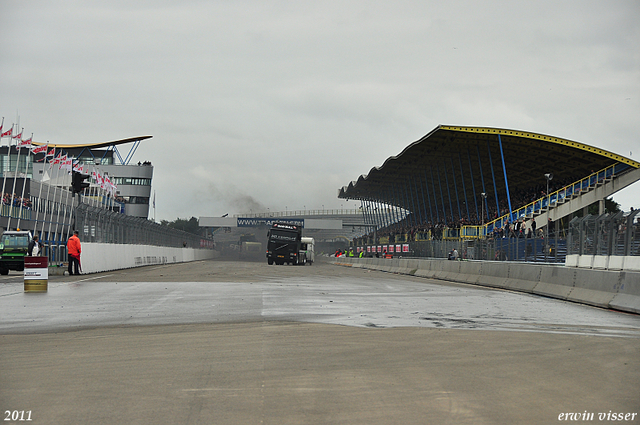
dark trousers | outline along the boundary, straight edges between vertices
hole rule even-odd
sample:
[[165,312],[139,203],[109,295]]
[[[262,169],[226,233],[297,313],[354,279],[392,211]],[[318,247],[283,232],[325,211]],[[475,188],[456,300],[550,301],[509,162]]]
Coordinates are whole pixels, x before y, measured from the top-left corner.
[[[79,259],[69,254],[68,257],[68,271],[69,275],[73,275],[74,274],[78,275],[80,274],[79,270],[79,266],[80,264]],[[72,271],[72,267],[74,271],[73,273]]]

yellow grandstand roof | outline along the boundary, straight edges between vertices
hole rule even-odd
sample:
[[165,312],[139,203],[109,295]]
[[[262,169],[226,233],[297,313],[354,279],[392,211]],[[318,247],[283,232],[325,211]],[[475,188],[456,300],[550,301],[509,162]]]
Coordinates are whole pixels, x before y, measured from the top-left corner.
[[128,143],[131,143],[151,138],[154,136],[139,136],[135,137],[113,141],[84,144],[56,144],[37,142],[32,142],[32,144],[40,146],[45,145],[61,149],[69,149],[80,148],[97,149],[107,147],[120,145]]
[[496,128],[440,125],[423,137],[405,148],[399,155],[390,157],[379,167],[372,168],[369,172],[339,190],[338,198],[382,201],[400,205],[411,210],[420,206],[410,204],[422,202],[422,195],[410,199],[397,189],[416,191],[434,190],[439,200],[457,194],[460,199],[473,199],[483,192],[493,198],[495,191],[501,198],[506,193],[505,174],[511,192],[529,190],[546,185],[545,173],[554,174],[553,184],[564,181],[570,183],[619,162],[624,167],[640,168],[640,164],[636,161],[602,149],[566,139],[524,131]]

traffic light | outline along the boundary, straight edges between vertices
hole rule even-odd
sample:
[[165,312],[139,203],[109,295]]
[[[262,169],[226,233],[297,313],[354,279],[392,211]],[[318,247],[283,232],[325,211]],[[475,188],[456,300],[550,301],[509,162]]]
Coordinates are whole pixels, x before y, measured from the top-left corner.
[[91,185],[87,182],[84,182],[84,180],[89,178],[89,175],[84,175],[78,172],[74,171],[72,173],[72,190],[73,194],[82,192],[84,189],[89,187]]

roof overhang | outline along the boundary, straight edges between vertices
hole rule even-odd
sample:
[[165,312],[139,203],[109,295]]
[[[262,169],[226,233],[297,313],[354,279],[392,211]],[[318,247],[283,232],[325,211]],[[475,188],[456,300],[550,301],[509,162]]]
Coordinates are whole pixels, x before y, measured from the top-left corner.
[[128,143],[132,143],[137,142],[148,139],[154,136],[146,135],[148,136],[140,136],[134,137],[118,140],[106,142],[91,143],[87,144],[56,144],[37,142],[32,142],[33,145],[41,146],[46,145],[53,148],[66,149],[77,149],[79,148],[96,149],[120,145]]
[[545,185],[545,174],[552,173],[556,180],[572,182],[616,163],[622,163],[634,168],[640,168],[639,162],[602,149],[562,138],[524,131],[496,128],[440,125],[423,137],[405,148],[399,155],[390,157],[379,167],[372,168],[369,172],[339,190],[338,198],[382,201],[410,208],[409,202],[396,189],[401,187],[433,189],[433,195],[443,202],[445,196],[459,194],[473,197],[472,192],[483,193],[483,187],[495,186],[499,194],[504,191],[507,179],[511,193]]

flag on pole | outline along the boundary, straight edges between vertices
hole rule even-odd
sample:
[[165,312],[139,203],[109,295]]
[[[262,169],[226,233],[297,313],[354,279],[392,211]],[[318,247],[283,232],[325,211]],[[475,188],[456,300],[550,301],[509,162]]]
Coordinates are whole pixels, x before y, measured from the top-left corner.
[[12,136],[12,132],[13,128],[10,128],[10,129],[0,134],[0,137],[7,137],[11,138]]
[[12,137],[13,139],[22,140],[22,130],[19,134],[15,135]]
[[55,155],[55,148],[52,148],[46,155],[46,157],[54,157]]
[[45,152],[46,153],[48,147],[47,145],[43,145],[39,146],[32,145],[31,147],[31,151],[34,155],[36,154]]
[[31,148],[32,144],[31,144],[33,136],[33,133],[32,136],[28,139],[24,140],[20,140],[17,145],[18,148]]

